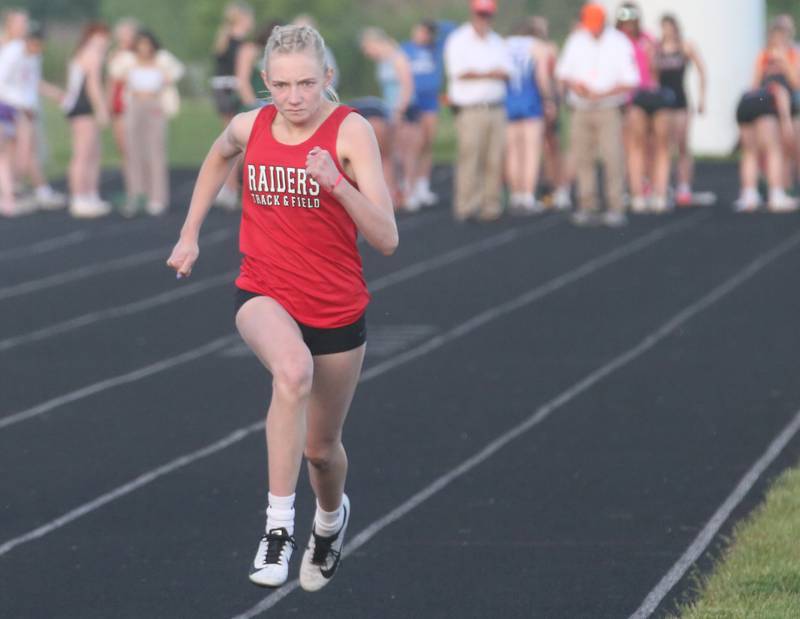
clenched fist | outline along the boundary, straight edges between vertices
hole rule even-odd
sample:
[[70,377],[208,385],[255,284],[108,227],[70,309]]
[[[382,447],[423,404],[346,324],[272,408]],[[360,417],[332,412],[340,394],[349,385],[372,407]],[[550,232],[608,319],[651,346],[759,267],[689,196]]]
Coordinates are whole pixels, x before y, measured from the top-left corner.
[[199,255],[199,251],[198,242],[191,240],[186,240],[181,238],[175,246],[170,256],[167,261],[167,265],[176,271],[178,280],[191,274],[192,268]]
[[306,172],[312,178],[324,189],[329,192],[332,191],[340,173],[335,164],[329,152],[316,146],[308,152],[306,163]]

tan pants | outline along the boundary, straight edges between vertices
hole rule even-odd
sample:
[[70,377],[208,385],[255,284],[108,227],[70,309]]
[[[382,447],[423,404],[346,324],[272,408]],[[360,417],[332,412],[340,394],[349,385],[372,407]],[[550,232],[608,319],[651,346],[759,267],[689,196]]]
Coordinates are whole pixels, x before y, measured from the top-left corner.
[[600,159],[604,167],[604,177],[607,203],[609,210],[621,212],[624,210],[623,198],[624,182],[624,160],[622,124],[622,115],[617,107],[603,109],[589,110],[573,110],[570,129],[571,151],[576,167],[579,209],[584,210],[595,210],[598,206],[596,160]]
[[166,206],[169,199],[169,188],[166,146],[166,137],[167,121],[158,99],[138,99],[133,97],[125,111],[127,147],[128,151],[127,159],[130,197],[135,198],[145,194],[149,203]]
[[502,213],[501,192],[506,120],[505,109],[501,106],[495,107],[470,107],[462,109],[456,117],[456,127],[458,143],[458,151],[456,169],[456,192],[453,206],[455,217],[460,220],[477,215],[485,219],[494,219]]

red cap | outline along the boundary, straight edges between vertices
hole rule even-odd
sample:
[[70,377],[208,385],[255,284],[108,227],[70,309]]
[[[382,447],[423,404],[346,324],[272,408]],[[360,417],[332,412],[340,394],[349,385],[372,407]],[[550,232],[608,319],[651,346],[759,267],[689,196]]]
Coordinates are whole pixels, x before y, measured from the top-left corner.
[[474,13],[485,13],[494,14],[497,10],[497,4],[495,0],[471,0],[471,11]]
[[606,17],[606,12],[602,5],[591,3],[583,6],[581,13],[581,24],[584,28],[597,35],[602,32],[605,27]]

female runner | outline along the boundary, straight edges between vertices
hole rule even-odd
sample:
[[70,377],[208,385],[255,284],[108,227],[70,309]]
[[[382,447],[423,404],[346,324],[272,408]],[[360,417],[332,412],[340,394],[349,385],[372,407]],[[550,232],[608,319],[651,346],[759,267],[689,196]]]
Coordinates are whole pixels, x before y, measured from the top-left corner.
[[244,154],[242,214],[240,247],[243,256],[236,294],[236,324],[241,336],[272,375],[273,391],[266,421],[269,491],[266,528],[250,571],[250,580],[261,586],[279,586],[285,582],[294,545],[294,492],[304,454],[317,503],[311,536],[302,560],[299,583],[306,590],[318,590],[330,581],[336,571],[350,514],[349,501],[344,491],[348,460],[341,441],[342,428],[359,379],[365,348],[365,311],[369,298],[355,241],[359,231],[375,249],[389,256],[397,248],[398,234],[377,143],[368,121],[336,102],[331,86],[332,72],[325,62],[325,44],[317,31],[307,26],[279,26],[274,29],[265,47],[263,79],[274,101],[270,106],[236,115],[214,144],[200,170],[188,214],[178,242],[167,262],[181,278],[189,275],[198,256],[198,234],[202,222],[236,158]]

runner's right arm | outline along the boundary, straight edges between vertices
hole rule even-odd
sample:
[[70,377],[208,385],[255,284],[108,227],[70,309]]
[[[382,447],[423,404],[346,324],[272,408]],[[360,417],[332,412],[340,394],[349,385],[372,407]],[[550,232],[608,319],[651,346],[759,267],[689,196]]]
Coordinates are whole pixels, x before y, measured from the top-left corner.
[[176,271],[178,278],[189,276],[199,255],[198,239],[201,226],[219,191],[235,163],[237,156],[244,151],[258,110],[236,115],[215,141],[205,159],[198,174],[186,219],[182,228],[179,239],[166,264]]

